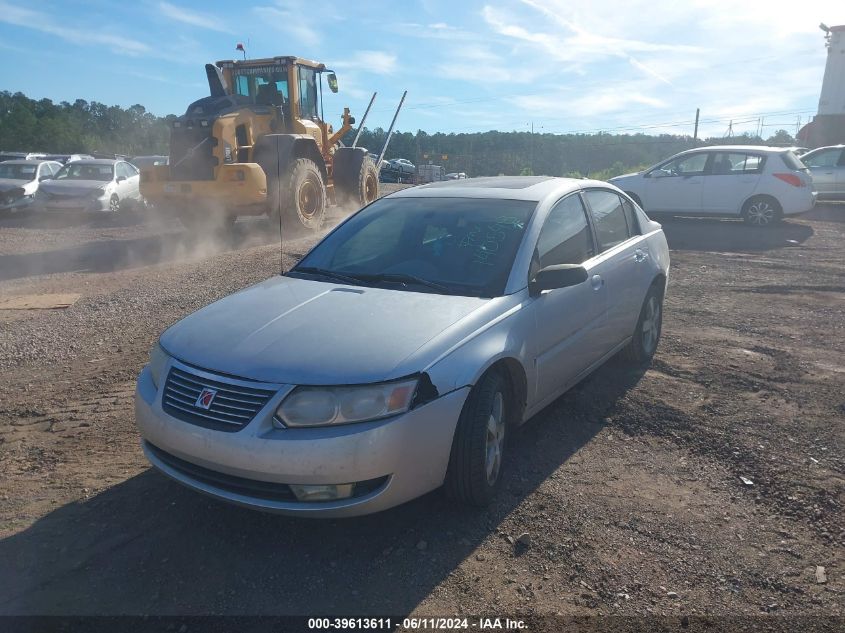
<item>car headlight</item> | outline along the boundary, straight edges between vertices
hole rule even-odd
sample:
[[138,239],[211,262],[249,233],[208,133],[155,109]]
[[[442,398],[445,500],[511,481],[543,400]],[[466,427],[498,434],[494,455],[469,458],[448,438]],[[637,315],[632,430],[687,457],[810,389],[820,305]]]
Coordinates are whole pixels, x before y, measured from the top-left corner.
[[169,359],[168,355],[164,351],[158,343],[156,343],[151,350],[149,364],[150,372],[153,383],[158,388],[163,373]]
[[377,420],[406,412],[410,407],[419,381],[415,378],[410,380],[369,385],[342,387],[297,387],[283,400],[276,412],[276,418],[288,427],[308,427],[334,425]]

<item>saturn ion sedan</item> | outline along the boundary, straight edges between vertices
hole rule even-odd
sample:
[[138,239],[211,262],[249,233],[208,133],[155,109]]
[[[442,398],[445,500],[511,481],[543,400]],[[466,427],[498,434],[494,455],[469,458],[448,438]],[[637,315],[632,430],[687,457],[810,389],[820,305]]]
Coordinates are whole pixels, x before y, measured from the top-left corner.
[[196,491],[251,508],[307,516],[339,517],[378,512],[442,487],[457,501],[479,506],[491,502],[507,471],[509,441],[513,430],[616,354],[638,365],[649,363],[658,345],[670,256],[662,229],[619,189],[598,181],[535,177],[501,177],[449,181],[403,190],[372,203],[334,229],[290,271],[226,297],[184,318],[162,334],[137,382],[136,416],[146,457],[161,472]]

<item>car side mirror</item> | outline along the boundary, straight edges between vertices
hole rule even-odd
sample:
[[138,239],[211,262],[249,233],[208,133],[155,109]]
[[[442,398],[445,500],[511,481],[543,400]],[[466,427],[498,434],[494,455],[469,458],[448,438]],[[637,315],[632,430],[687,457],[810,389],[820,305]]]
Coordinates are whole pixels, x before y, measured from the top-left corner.
[[118,176],[116,180],[117,184],[126,180],[126,177],[124,176]]
[[336,74],[333,72],[327,75],[327,82],[331,92],[336,93],[338,92],[338,84]]
[[582,265],[566,264],[560,264],[546,267],[537,272],[533,279],[529,283],[529,292],[531,296],[537,296],[543,291],[574,286],[580,284],[588,279],[588,274],[586,269]]

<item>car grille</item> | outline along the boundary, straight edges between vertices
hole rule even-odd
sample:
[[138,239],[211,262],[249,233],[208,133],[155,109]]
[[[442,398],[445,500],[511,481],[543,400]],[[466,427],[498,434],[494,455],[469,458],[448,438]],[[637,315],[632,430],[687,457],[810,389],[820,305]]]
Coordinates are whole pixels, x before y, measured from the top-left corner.
[[[162,402],[163,410],[170,415],[185,422],[212,429],[229,432],[235,432],[247,425],[265,405],[274,394],[273,390],[255,388],[229,382],[222,376],[214,380],[192,373],[188,370],[172,367],[166,379]],[[214,389],[216,393],[208,410],[197,406],[197,400],[204,389]]]
[[236,494],[273,501],[296,501],[296,497],[288,485],[279,483],[256,480],[230,475],[209,469],[192,463],[177,457],[147,442],[146,445],[154,456],[173,469],[193,480]]

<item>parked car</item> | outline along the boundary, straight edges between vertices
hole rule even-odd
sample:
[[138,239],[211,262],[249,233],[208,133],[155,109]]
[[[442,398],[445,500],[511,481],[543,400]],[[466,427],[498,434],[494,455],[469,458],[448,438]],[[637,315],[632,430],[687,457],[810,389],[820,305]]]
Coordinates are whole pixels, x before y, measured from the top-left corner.
[[446,174],[446,179],[451,180],[466,179],[467,177],[466,173],[462,172],[452,172]]
[[62,165],[58,162],[50,161],[19,159],[21,160],[10,160],[0,163],[0,213],[20,212],[29,208],[32,203],[41,182],[50,178],[61,169]]
[[161,155],[151,155],[149,156],[137,156],[132,158],[129,162],[136,166],[139,170],[145,167],[150,167],[158,165],[169,165],[169,157]]
[[769,225],[780,221],[783,216],[801,213],[809,210],[814,206],[816,197],[809,171],[789,149],[769,147],[729,145],[708,147],[682,152],[645,171],[613,178],[609,181],[619,187],[638,202],[648,213],[661,213],[742,217],[746,223],[757,226]]
[[63,166],[51,180],[43,182],[36,193],[34,207],[38,211],[67,213],[72,212],[106,212],[117,214],[124,210],[131,210],[144,204],[139,191],[139,172],[134,166],[125,161],[102,159],[89,159],[72,162]]
[[157,469],[186,486],[224,500],[252,508],[306,516],[348,516],[380,511],[443,486],[454,499],[477,506],[491,501],[502,482],[511,431],[619,352],[631,363],[646,365],[657,349],[670,254],[661,228],[616,187],[597,181],[536,177],[505,177],[427,184],[381,198],[340,224],[288,272],[224,298],[179,321],[161,335],[137,381],[135,413],[145,455]]
[[94,158],[93,156],[86,154],[51,154],[45,156],[44,159],[54,161],[60,162],[62,164],[66,164],[77,160],[90,159]]
[[0,162],[3,162],[11,160],[32,160],[45,159],[46,155],[47,154],[30,152],[0,152]]
[[399,183],[412,181],[416,171],[415,165],[406,159],[393,159],[388,161],[384,161],[382,165],[381,172],[382,180],[390,181]]
[[839,145],[818,148],[809,152],[801,157],[801,161],[809,170],[812,176],[814,186],[820,198],[845,200],[845,145]]

